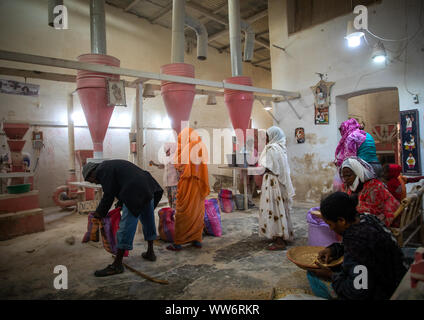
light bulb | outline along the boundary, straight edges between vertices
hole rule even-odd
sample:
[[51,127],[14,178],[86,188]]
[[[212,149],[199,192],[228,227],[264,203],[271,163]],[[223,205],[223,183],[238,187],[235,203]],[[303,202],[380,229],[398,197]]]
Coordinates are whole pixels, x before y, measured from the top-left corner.
[[379,56],[375,56],[373,59],[374,62],[377,63],[382,63],[386,61],[386,56],[382,55],[377,55]]
[[348,42],[348,46],[351,48],[353,48],[358,47],[361,43],[361,36],[350,36],[352,37],[347,37]]

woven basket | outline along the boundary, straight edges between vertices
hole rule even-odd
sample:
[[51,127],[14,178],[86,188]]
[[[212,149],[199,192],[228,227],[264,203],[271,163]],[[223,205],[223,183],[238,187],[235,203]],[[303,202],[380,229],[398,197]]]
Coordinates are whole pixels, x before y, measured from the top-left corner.
[[[317,260],[319,252],[325,249],[325,247],[313,246],[301,246],[292,248],[287,251],[287,258],[299,267],[305,270],[317,269],[321,268],[314,262]],[[329,268],[334,267],[340,265],[343,261],[343,257],[342,257],[328,264],[321,264],[324,266]]]

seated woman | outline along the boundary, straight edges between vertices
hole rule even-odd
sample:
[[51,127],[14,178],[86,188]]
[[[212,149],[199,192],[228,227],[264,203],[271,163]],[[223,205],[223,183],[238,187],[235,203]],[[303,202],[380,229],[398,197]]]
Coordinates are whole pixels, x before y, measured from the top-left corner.
[[371,166],[360,158],[353,157],[345,159],[341,167],[340,176],[342,177],[344,184],[344,191],[349,195],[356,194],[360,200],[356,210],[360,213],[369,213],[377,216],[386,226],[390,226],[393,220],[394,215],[400,204],[395,198],[387,189],[382,182],[377,179]]
[[403,180],[401,175],[402,169],[399,165],[395,164],[385,164],[383,167],[383,177],[382,181],[386,183],[387,187],[390,192],[399,202],[403,200],[406,196],[406,190],[405,183]]
[[[407,266],[403,253],[389,229],[373,215],[366,213],[360,214],[356,211],[357,197],[350,197],[345,193],[337,192],[324,199],[321,203],[321,212],[324,220],[330,227],[334,231],[343,237],[342,243],[334,243],[319,253],[318,262],[320,269],[308,272],[307,276],[314,294],[326,299],[333,298],[344,300],[383,300],[390,299],[406,272]],[[323,267],[322,263],[326,264],[344,255],[344,259],[339,272]]]

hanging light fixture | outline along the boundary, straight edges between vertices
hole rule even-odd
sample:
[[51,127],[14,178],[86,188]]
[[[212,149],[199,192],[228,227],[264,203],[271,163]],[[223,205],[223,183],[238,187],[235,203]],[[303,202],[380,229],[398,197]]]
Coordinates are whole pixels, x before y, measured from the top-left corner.
[[150,84],[145,84],[143,90],[143,95],[141,95],[145,98],[154,98],[155,96],[154,89],[152,85]]
[[272,110],[272,105],[270,101],[266,101],[264,106],[264,110],[268,111]]
[[207,103],[205,104],[210,105],[215,105],[217,104],[216,97],[214,94],[209,94],[208,96]]
[[352,48],[357,47],[361,44],[361,39],[364,35],[365,36],[363,32],[359,31],[354,28],[354,24],[352,20],[350,21],[348,21],[347,31],[345,39],[349,40],[348,41],[348,46]]
[[372,54],[372,58],[375,63],[381,63],[385,62],[387,58],[387,54],[383,43],[379,41],[374,47],[373,50]]

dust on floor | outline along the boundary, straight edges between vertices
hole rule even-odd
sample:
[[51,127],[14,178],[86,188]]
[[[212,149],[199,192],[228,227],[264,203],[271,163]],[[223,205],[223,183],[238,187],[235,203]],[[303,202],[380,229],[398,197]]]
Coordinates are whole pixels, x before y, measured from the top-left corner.
[[[46,223],[46,231],[0,242],[0,299],[176,299],[198,300],[202,299],[265,300],[272,298],[273,289],[304,290],[309,289],[306,273],[287,260],[286,251],[276,252],[265,250],[268,242],[258,235],[258,210],[252,209],[248,212],[237,211],[229,214],[222,213],[223,236],[219,238],[205,236],[201,250],[189,246],[179,253],[166,250],[167,243],[155,240],[156,262],[145,261],[140,256],[147,246],[141,233],[137,232],[134,242],[134,249],[124,262],[143,273],[153,277],[170,281],[168,285],[157,284],[144,279],[128,270],[122,274],[105,278],[96,278],[93,274],[95,270],[103,268],[114,260],[102,247],[101,243],[81,243],[87,224],[87,216],[74,214],[63,217],[56,221]],[[295,230],[296,240],[288,246],[307,245],[307,231],[306,214],[308,209],[298,207],[293,210],[292,218]],[[53,285],[55,277],[54,268],[58,265],[66,266],[68,273],[68,290],[56,290]],[[65,240],[71,237],[75,238],[75,244],[70,244]]]

